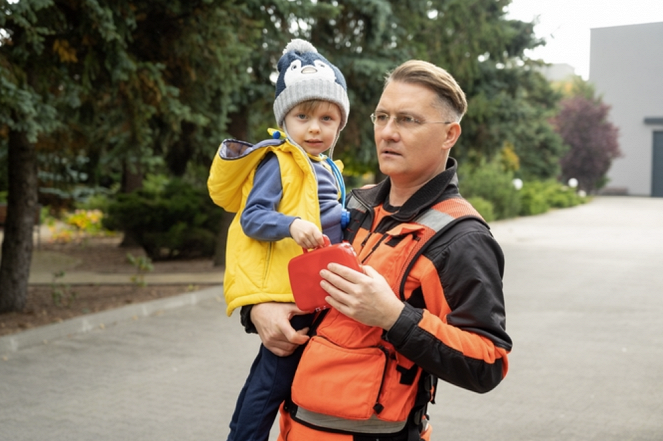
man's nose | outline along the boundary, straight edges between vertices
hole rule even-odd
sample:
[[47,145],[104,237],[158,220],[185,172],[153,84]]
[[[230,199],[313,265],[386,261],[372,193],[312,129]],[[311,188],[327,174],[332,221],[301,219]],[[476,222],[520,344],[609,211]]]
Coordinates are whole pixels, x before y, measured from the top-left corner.
[[389,139],[394,139],[394,137],[398,138],[400,135],[400,127],[397,123],[395,118],[389,118],[387,122],[383,127],[375,126],[376,134],[379,134],[382,138]]

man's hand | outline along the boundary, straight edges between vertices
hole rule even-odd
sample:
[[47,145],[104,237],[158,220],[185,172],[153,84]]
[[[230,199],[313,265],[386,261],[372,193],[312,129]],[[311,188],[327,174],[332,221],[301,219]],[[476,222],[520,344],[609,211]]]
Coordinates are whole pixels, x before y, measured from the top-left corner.
[[330,305],[345,315],[369,326],[378,326],[388,331],[397,320],[404,306],[392,290],[385,278],[370,266],[363,266],[363,274],[348,267],[331,262],[326,269],[321,270],[320,274],[323,279],[320,286],[330,294],[325,299]]
[[324,240],[323,235],[319,228],[314,223],[297,218],[291,224],[289,229],[291,236],[300,247],[307,249],[311,249],[323,246],[324,244]]
[[290,325],[290,319],[295,315],[299,315],[307,313],[297,308],[294,303],[287,303],[269,302],[254,305],[251,310],[251,320],[256,328],[264,346],[277,356],[287,356],[293,353],[298,346],[307,342],[310,337],[307,336],[308,328],[297,331]]

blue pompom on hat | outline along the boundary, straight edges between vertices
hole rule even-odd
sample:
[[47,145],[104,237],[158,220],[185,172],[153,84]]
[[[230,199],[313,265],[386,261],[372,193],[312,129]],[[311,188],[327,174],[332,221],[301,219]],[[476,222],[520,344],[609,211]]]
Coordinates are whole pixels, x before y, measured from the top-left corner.
[[339,127],[339,131],[343,129],[347,122],[350,107],[345,79],[339,69],[318,53],[317,49],[309,42],[301,39],[293,39],[285,48],[277,66],[279,75],[276,84],[276,89],[274,105],[274,114],[279,127],[283,127],[285,117],[289,111],[297,105],[308,100],[318,99],[332,102],[338,105],[341,113],[341,123]]

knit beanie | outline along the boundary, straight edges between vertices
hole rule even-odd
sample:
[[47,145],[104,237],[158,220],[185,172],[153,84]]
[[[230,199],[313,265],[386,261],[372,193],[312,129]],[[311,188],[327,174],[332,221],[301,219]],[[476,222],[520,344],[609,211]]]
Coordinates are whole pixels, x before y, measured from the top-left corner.
[[282,56],[277,64],[278,72],[274,105],[274,114],[279,127],[283,127],[285,117],[290,110],[302,102],[315,99],[329,101],[336,104],[339,108],[341,113],[341,122],[339,128],[339,132],[345,127],[349,113],[349,102],[345,80],[339,69],[318,53],[317,49],[309,42],[301,39],[293,39],[285,48]]

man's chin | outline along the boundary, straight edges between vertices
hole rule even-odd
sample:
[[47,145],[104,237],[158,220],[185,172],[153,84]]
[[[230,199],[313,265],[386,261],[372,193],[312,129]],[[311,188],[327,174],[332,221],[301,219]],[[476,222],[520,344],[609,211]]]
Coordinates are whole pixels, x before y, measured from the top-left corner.
[[384,159],[381,157],[379,161],[379,168],[381,173],[385,175],[390,176],[396,173],[398,169],[389,159]]

